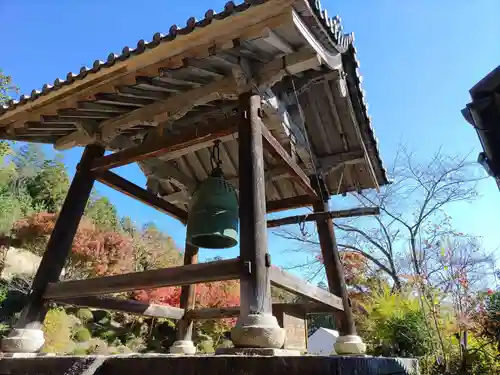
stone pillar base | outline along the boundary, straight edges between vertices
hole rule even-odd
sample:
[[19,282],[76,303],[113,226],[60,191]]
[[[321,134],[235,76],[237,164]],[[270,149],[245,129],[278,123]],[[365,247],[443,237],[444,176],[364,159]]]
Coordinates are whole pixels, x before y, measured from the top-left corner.
[[193,343],[193,341],[187,340],[178,340],[180,341],[175,341],[173,345],[170,348],[170,353],[173,354],[183,354],[192,355],[196,354],[196,348]]
[[301,354],[300,350],[287,349],[265,348],[221,348],[216,350],[215,355],[231,355],[254,356],[300,356]]
[[3,338],[1,342],[1,348],[2,352],[9,353],[37,353],[43,346],[45,342],[43,331],[41,329],[29,328],[19,329],[21,328],[16,328],[11,331],[8,337]]
[[238,348],[272,348],[279,349],[283,347],[286,335],[286,331],[280,327],[276,318],[271,314],[254,314],[246,316],[240,316],[235,327],[231,330],[231,338],[235,347]]
[[364,344],[360,336],[354,335],[347,335],[345,336],[339,336],[336,341],[334,345],[334,349],[336,354],[341,355],[364,355],[366,352],[366,344]]

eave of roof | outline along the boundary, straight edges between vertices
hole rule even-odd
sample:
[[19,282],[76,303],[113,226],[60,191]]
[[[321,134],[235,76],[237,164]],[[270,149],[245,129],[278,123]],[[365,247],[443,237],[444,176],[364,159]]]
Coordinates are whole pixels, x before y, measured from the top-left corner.
[[[154,34],[151,41],[140,40],[135,48],[126,46],[119,55],[110,53],[105,61],[95,60],[91,68],[83,67],[76,73],[68,72],[65,79],[56,79],[52,85],[46,84],[39,90],[33,90],[29,95],[21,95],[19,101],[12,100],[7,105],[0,109],[0,119],[15,109],[22,109],[24,105],[34,103],[40,98],[70,85],[91,75],[112,67],[116,64],[142,54],[147,51],[155,48],[162,44],[170,42],[181,36],[189,34],[198,29],[205,27],[218,20],[222,20],[245,11],[254,6],[271,2],[279,2],[279,0],[248,0],[238,6],[231,2],[227,2],[222,13],[216,13],[212,10],[208,10],[202,20],[197,21],[193,16],[186,21],[186,26],[182,28],[172,25],[166,35],[159,33]],[[378,159],[379,185],[388,183],[387,175],[378,151],[377,141],[368,114],[359,72],[359,65],[356,55],[356,51],[353,45],[353,34],[345,34],[342,29],[340,17],[329,17],[326,10],[322,9],[319,1],[307,0],[296,0],[295,2],[289,1],[297,9],[311,13],[320,27],[313,27],[312,30],[320,41],[329,47],[338,51],[343,54],[343,61],[348,75],[347,80],[353,105],[357,108],[356,115],[361,127],[367,130],[371,152]]]
[[489,174],[496,178],[497,182],[500,187],[500,65],[470,89],[470,93],[472,100],[462,111],[464,118],[474,127],[476,131],[484,152],[479,155],[478,161],[485,167]]

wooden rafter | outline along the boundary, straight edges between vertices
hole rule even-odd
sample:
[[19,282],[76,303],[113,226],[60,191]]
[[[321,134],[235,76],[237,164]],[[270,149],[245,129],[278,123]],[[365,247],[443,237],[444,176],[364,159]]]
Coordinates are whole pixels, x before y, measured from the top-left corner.
[[179,118],[196,106],[218,100],[231,98],[235,99],[236,83],[233,77],[228,77],[201,87],[177,94],[164,100],[153,103],[123,115],[102,122],[100,126],[101,140],[106,141],[114,137],[122,131],[134,126],[141,121],[151,121],[154,123],[159,123],[167,121],[173,121]]
[[[247,80],[240,80],[238,74],[229,77],[219,78],[211,83],[172,95],[127,113],[100,122],[99,130],[90,138],[82,132],[75,132],[61,138],[55,146],[60,149],[65,149],[80,145],[84,145],[97,140],[101,142],[109,142],[121,132],[143,122],[147,122],[155,126],[160,123],[177,121],[194,107],[222,99],[236,100],[238,94],[251,88],[253,83]],[[286,75],[296,73],[319,66],[321,62],[317,55],[309,50],[305,49],[275,60],[258,68],[255,74],[258,79],[259,86],[266,87],[280,80]]]
[[352,217],[373,215],[377,215],[380,213],[380,209],[377,207],[362,207],[364,208],[359,208],[335,211],[323,212],[317,213],[313,213],[306,215],[300,215],[288,217],[272,220],[267,220],[267,227],[272,228],[281,226],[286,225],[299,224],[305,222],[309,222],[327,218],[331,218],[331,219]]
[[[210,51],[223,49],[229,42],[237,38],[242,40],[251,39],[261,35],[265,29],[288,22],[290,18],[289,8],[293,0],[278,0],[264,3],[256,7],[251,7],[245,11],[215,22],[194,32],[160,45],[131,59],[126,59],[115,64],[94,74],[88,74],[85,78],[53,91],[34,102],[29,102],[25,105],[10,111],[0,116],[0,125],[12,123],[21,124],[26,121],[35,120],[43,113],[53,109],[57,106],[57,102],[64,101],[69,108],[76,102],[100,92],[114,92],[115,87],[134,80],[137,75],[152,76],[157,74],[159,69],[173,66],[184,58],[194,56],[201,57],[210,55]],[[28,109],[27,113],[22,111]]]
[[107,186],[123,193],[146,204],[171,216],[179,220],[183,223],[187,223],[187,212],[170,203],[163,199],[158,197],[144,189],[121,177],[110,171],[105,171],[97,174],[96,179]]
[[273,136],[267,128],[262,123],[262,134],[264,142],[265,147],[275,156],[281,159],[284,163],[284,167],[289,170],[292,175],[297,177],[297,181],[305,191],[307,195],[315,197],[318,195],[312,187],[309,180],[305,173],[295,161],[293,161],[291,157],[281,145]]
[[161,287],[178,286],[216,281],[232,280],[240,278],[241,268],[241,264],[239,258],[167,268],[119,275],[80,280],[57,282],[49,284],[44,295],[44,299],[60,299],[99,295],[145,289],[151,289]]
[[234,118],[227,118],[222,121],[213,122],[203,127],[191,129],[182,134],[175,136],[164,136],[153,138],[138,146],[111,154],[98,159],[92,166],[92,171],[100,171],[121,166],[161,155],[163,160],[174,159],[186,154],[194,151],[193,147],[203,148],[208,146],[211,142],[222,137],[231,135],[236,132],[236,123]]
[[317,171],[325,174],[330,173],[345,165],[349,165],[363,163],[365,162],[365,155],[362,149],[352,150],[344,152],[321,157],[316,159],[317,163]]

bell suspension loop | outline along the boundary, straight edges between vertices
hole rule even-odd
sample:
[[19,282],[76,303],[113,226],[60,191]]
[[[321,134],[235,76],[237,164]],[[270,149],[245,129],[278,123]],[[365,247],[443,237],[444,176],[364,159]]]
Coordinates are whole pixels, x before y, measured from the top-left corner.
[[237,243],[239,219],[239,208],[237,194],[234,188],[225,178],[221,167],[222,163],[220,156],[220,140],[216,140],[212,148],[210,159],[212,170],[208,178],[201,183],[193,194],[188,210],[187,237],[187,241],[192,245],[201,248],[207,248],[218,249],[234,247]]
[[222,168],[221,169],[222,162],[220,158],[220,145],[221,141],[220,140],[216,140],[214,141],[214,145],[212,148],[210,162],[211,160],[211,168],[212,166],[211,176],[221,176],[223,175]]

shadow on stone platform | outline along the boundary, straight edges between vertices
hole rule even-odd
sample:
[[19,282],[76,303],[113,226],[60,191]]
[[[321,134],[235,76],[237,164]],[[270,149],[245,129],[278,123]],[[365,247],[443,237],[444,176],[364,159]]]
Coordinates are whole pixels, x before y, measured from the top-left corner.
[[178,356],[161,354],[157,355],[86,356],[66,356],[62,357],[54,356],[49,356],[30,358],[19,358],[0,357],[0,375],[104,375],[113,374],[123,375],[127,374],[146,375],[160,374],[183,375],[275,375],[279,374],[294,375],[402,375],[418,375],[418,365],[416,360],[410,359],[372,357],[345,357],[337,356],[327,357],[305,356],[296,357],[260,356],[215,356],[211,355],[201,356]]

